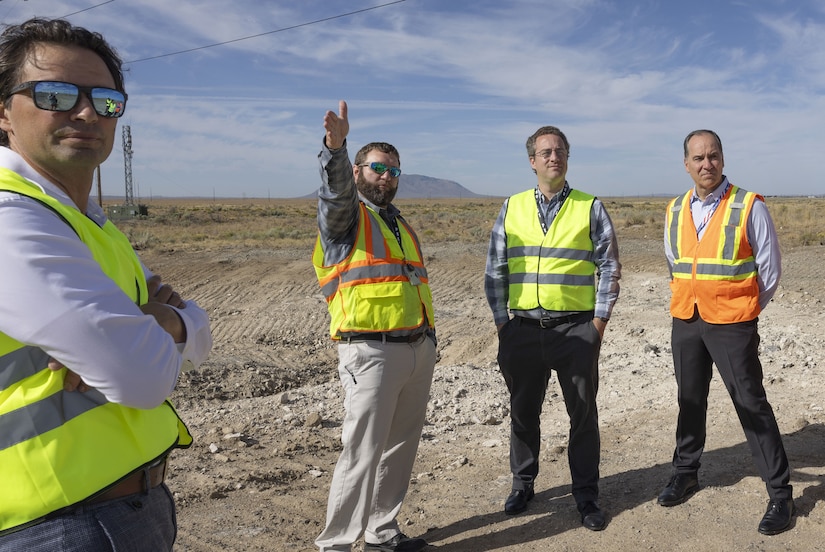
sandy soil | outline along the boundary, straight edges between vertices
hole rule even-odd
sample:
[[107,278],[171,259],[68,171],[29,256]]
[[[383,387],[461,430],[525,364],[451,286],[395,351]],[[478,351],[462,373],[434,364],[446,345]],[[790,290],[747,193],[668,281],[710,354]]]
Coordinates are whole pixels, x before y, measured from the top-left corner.
[[[427,538],[432,549],[455,552],[567,550],[825,550],[825,393],[819,383],[825,345],[825,283],[820,273],[825,249],[819,246],[785,252],[783,287],[760,319],[765,382],[782,431],[792,467],[798,514],[790,532],[767,538],[755,531],[768,501],[730,401],[716,376],[712,384],[708,442],[700,475],[701,490],[687,504],[662,509],[654,500],[669,476],[676,417],[675,388],[670,354],[667,276],[658,237],[620,239],[624,275],[621,294],[602,347],[599,403],[602,434],[602,505],[609,517],[607,529],[596,534],[581,527],[571,495],[566,453],[567,419],[555,379],[551,384],[542,419],[543,449],[536,496],[525,514],[505,517],[502,503],[509,490],[507,393],[495,362],[497,342],[483,291],[484,244],[425,243],[434,294],[440,350],[428,415],[408,496],[399,518],[406,534]],[[197,440],[190,449],[174,453],[169,482],[178,502],[179,529],[177,552],[313,550],[312,542],[322,528],[328,485],[340,447],[341,391],[336,378],[336,352],[327,335],[327,313],[310,265],[308,249],[271,250],[236,247],[219,250],[142,252],[143,260],[189,297],[197,299],[212,315],[215,349],[209,361],[198,370],[184,374],[173,398]]]

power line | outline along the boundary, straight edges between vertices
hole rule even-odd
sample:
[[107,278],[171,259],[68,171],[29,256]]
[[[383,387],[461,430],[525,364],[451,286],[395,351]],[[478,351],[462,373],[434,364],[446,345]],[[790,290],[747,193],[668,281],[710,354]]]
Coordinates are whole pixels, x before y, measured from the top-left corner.
[[[60,17],[61,19],[65,19],[71,16],[91,10],[102,6],[115,1],[116,0],[107,0],[103,2],[78,11],[67,14]],[[6,20],[9,13],[13,7],[12,5],[3,17],[3,20]],[[24,0],[22,1],[28,1]]]
[[267,35],[281,32],[324,22],[357,14],[377,9],[404,2],[405,0],[396,0],[387,3],[333,16],[291,26],[282,28],[275,30],[221,42],[179,51],[128,61],[124,63],[135,63],[177,55],[242,41]]
[[87,11],[100,7],[104,5],[116,1],[114,0],[108,0],[106,1],[101,3],[81,10],[71,13],[62,16],[62,18],[67,18],[74,15]]

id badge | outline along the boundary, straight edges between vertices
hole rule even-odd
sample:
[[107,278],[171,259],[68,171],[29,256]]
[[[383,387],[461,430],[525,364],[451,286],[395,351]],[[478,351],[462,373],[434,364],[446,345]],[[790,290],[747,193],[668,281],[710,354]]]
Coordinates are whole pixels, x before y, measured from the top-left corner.
[[413,266],[409,264],[405,265],[407,274],[410,284],[414,286],[418,286],[422,283],[420,279],[417,275]]

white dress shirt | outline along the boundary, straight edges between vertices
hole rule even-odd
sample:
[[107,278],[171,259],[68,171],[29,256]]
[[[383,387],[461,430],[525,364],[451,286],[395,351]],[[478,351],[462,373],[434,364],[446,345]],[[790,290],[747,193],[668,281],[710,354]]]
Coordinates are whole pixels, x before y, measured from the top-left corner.
[[[33,199],[8,192],[0,193],[0,332],[27,345],[38,347],[79,375],[86,384],[102,393],[108,401],[131,407],[148,409],[159,405],[171,394],[182,368],[197,366],[206,359],[213,345],[207,313],[192,301],[186,301],[186,308],[177,309],[186,328],[186,342],[179,344],[149,315],[144,315],[135,303],[102,270],[87,247],[72,229],[52,211]],[[34,171],[19,155],[7,148],[0,146],[0,165],[21,175],[40,187],[45,193],[66,205],[77,208],[64,192]],[[90,199],[86,215],[100,227],[107,221],[102,209]],[[143,266],[147,280],[153,273]]]

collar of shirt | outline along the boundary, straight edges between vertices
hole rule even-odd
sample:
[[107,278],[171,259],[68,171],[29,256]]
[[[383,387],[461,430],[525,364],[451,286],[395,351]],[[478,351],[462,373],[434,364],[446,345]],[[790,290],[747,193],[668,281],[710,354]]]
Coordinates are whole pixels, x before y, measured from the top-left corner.
[[709,205],[716,201],[723,196],[727,189],[729,184],[727,177],[724,174],[721,183],[706,197],[704,201],[700,199],[694,187],[690,202],[692,207],[697,202],[703,205]]
[[400,214],[400,210],[393,205],[394,204],[389,204],[386,208],[380,207],[363,197],[363,195],[359,193],[359,199],[364,203],[371,208],[380,215],[387,220],[393,220]]
[[[16,173],[25,178],[40,188],[43,192],[65,205],[77,208],[72,199],[61,189],[47,180],[30,166],[25,161],[19,154],[7,147],[0,146],[0,166],[8,169]],[[88,202],[86,216],[102,227],[106,223],[107,219],[101,207],[90,197]]]
[[536,187],[541,203],[549,207],[553,206],[557,203],[569,193],[569,185],[566,180],[563,186],[552,198],[548,199],[541,191],[538,187]]
[[548,199],[540,190],[537,185],[535,189],[539,207],[542,219],[548,227],[552,220],[548,220],[548,216],[552,213],[554,218],[560,207],[560,203],[566,198],[569,193],[570,189],[568,182],[566,180],[563,186],[553,197]]
[[704,234],[704,231],[711,217],[712,217],[722,198],[730,186],[730,184],[724,174],[721,183],[702,201],[697,194],[695,188],[691,197],[690,206],[692,218],[697,232],[697,236],[700,240]]

